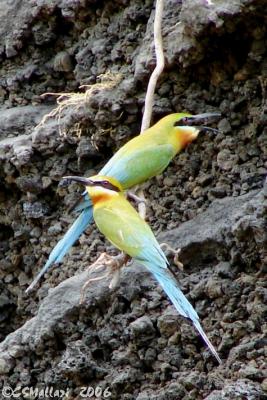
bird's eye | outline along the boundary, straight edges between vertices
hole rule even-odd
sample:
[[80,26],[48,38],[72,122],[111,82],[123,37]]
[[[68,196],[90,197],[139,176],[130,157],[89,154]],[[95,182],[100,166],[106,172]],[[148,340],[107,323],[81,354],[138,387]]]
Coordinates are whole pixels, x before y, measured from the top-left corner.
[[188,126],[194,122],[194,117],[187,116],[182,118],[173,125],[175,126]]
[[184,117],[182,118],[173,125],[176,126],[180,126],[187,125],[189,119],[187,118],[189,117]]

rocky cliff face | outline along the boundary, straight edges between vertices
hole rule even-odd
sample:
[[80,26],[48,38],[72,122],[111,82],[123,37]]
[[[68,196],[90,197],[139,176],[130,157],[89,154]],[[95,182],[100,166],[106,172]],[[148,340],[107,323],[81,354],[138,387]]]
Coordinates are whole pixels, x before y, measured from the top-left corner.
[[[204,328],[225,362],[218,368],[190,325],[179,316],[148,273],[136,264],[124,269],[118,286],[110,291],[107,279],[89,287],[83,305],[79,304],[81,287],[88,278],[87,268],[103,250],[115,252],[93,227],[83,236],[61,265],[53,268],[42,281],[39,288],[28,297],[24,291],[74,217],[66,211],[77,200],[77,188],[59,189],[57,184],[65,173],[90,175],[97,171],[113,152],[139,131],[147,83],[155,63],[152,48],[153,1],[87,1],[45,0],[35,1],[17,0],[0,4],[0,292],[0,386],[42,387],[49,386],[69,391],[69,398],[82,398],[81,388],[102,386],[110,391],[109,398],[130,400],[167,399],[263,399],[267,386],[264,353],[266,329],[266,282],[264,278],[266,238],[265,213],[266,196],[264,158],[266,154],[266,88],[267,72],[265,11],[267,2],[258,0],[214,1],[211,5],[205,0],[166,1],[163,23],[163,33],[167,66],[158,84],[153,115],[155,121],[167,113],[184,110],[194,113],[221,110],[218,135],[205,134],[174,160],[164,174],[145,184],[145,194],[149,200],[148,219],[159,239],[181,250],[184,271],[175,271],[183,290],[200,315]],[[59,118],[49,118],[36,128],[43,116],[53,110],[54,96],[39,97],[45,92],[74,92],[82,85],[93,85],[89,95],[71,99],[62,110]],[[103,86],[99,85],[99,75],[110,72]]]

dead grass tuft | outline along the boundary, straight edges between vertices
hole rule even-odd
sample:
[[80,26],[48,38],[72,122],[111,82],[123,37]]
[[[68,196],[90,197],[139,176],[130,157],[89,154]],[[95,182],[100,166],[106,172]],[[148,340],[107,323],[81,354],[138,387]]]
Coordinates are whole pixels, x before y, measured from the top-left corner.
[[[83,85],[78,88],[86,90],[83,92],[61,93],[54,93],[50,92],[42,94],[41,97],[50,96],[54,96],[58,98],[56,98],[57,106],[53,110],[43,116],[42,120],[40,122],[36,127],[36,129],[41,127],[50,119],[56,118],[58,123],[59,129],[59,134],[62,136],[66,136],[67,132],[66,128],[61,120],[63,111],[67,109],[72,108],[74,112],[85,106],[88,102],[92,95],[99,91],[105,90],[109,90],[118,85],[122,79],[122,75],[118,73],[119,74],[114,74],[109,71],[107,73],[99,75],[98,78],[101,81],[91,85]],[[72,133],[74,130],[79,138],[81,135],[81,126],[78,121],[71,129]]]

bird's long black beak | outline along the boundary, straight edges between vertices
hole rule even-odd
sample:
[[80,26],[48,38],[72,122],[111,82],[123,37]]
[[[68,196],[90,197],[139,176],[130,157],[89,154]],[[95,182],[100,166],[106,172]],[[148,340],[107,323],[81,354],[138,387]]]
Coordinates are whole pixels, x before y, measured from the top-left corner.
[[184,117],[175,123],[175,126],[189,126],[198,128],[199,130],[206,131],[218,132],[216,129],[205,126],[207,124],[211,124],[218,121],[221,117],[221,113],[217,112],[215,113],[206,113],[189,116]]
[[76,176],[66,176],[64,177],[63,177],[60,183],[60,186],[63,187],[68,186],[70,183],[75,182],[79,183],[85,186],[92,186],[96,184],[91,180],[88,178]]

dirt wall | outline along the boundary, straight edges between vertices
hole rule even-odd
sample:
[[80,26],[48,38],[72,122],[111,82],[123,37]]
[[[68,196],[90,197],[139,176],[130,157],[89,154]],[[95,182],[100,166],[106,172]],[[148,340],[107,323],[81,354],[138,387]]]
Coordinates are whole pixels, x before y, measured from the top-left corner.
[[[166,1],[163,22],[163,32],[166,67],[157,87],[153,112],[153,122],[169,113],[184,110],[195,113],[219,110],[222,114],[216,135],[205,133],[175,159],[164,173],[143,185],[148,201],[148,221],[159,239],[180,248],[184,271],[175,271],[183,291],[199,313],[205,330],[225,362],[219,368],[191,326],[179,316],[149,274],[137,264],[125,268],[118,286],[110,291],[107,279],[89,288],[83,305],[79,305],[80,291],[88,276],[86,269],[104,249],[114,254],[113,249],[92,226],[74,247],[61,265],[51,269],[35,291],[26,296],[26,288],[75,217],[66,211],[78,199],[77,187],[57,188],[61,177],[66,174],[91,175],[98,171],[114,151],[139,132],[147,83],[155,64],[152,43],[154,1],[116,1],[17,0],[0,4],[0,386],[51,387],[69,391],[69,398],[82,398],[81,388],[101,386],[110,390],[110,398],[130,400],[167,399],[264,399],[267,388],[265,344],[266,340],[266,224],[266,188],[264,182],[266,171],[266,81],[267,75],[265,1],[245,0],[208,2],[203,0]],[[80,86],[98,84],[108,71],[117,83],[103,88],[96,85],[88,98],[63,109],[60,121],[52,117],[36,128],[43,116],[54,108],[54,95],[40,96],[45,92],[76,92]]]

